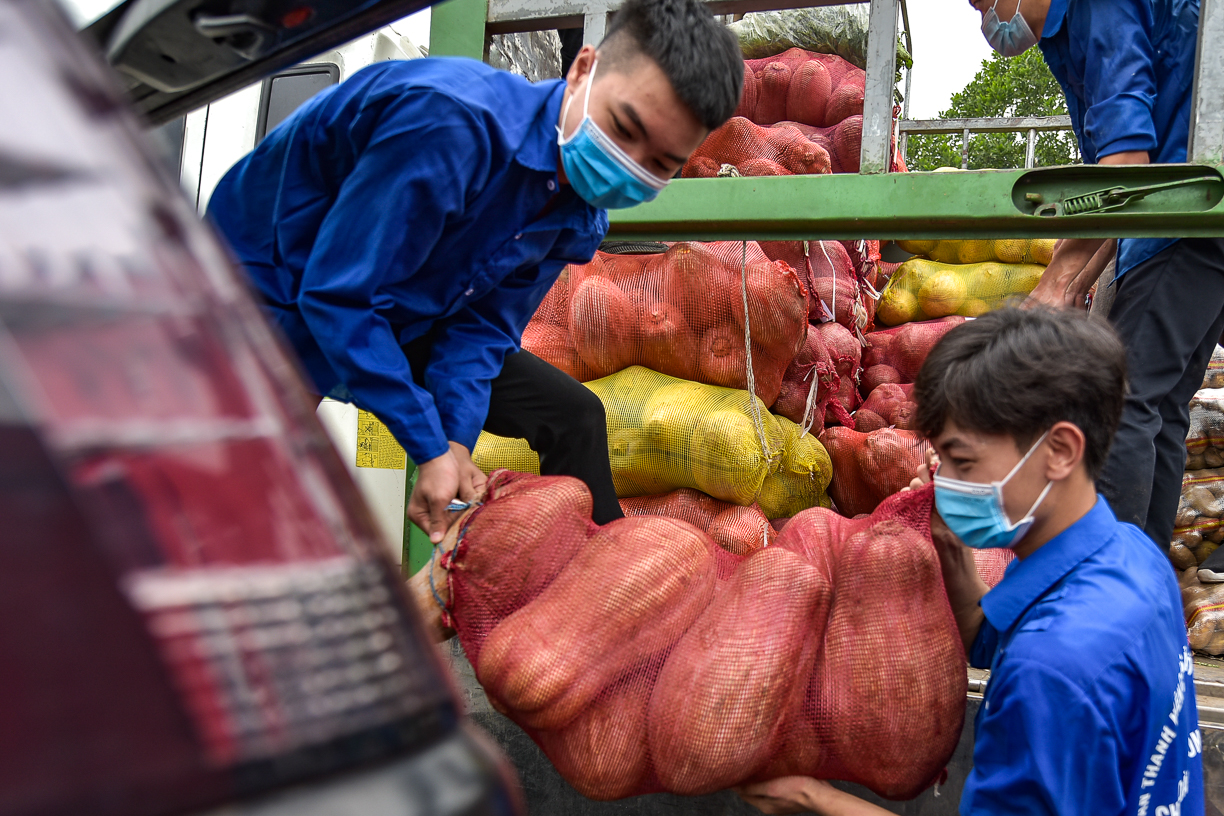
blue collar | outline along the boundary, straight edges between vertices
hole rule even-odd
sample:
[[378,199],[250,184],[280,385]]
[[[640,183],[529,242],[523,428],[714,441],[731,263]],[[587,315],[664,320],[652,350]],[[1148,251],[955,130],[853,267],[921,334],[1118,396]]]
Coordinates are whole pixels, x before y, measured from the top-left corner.
[[981,605],[987,619],[1001,634],[1009,631],[1029,608],[1074,568],[1102,548],[1115,534],[1118,523],[1105,498],[1098,496],[1097,502],[1091,510],[1071,526],[1042,546],[1026,559],[1014,561],[1002,581],[982,598]]
[[548,97],[534,121],[530,124],[523,141],[515,155],[516,162],[529,169],[556,174],[558,167],[559,155],[557,127],[565,85],[565,80],[554,80],[538,83],[535,87],[547,91]]
[[1051,0],[1050,6],[1046,16],[1041,34],[1041,38],[1048,38],[1056,35],[1061,28],[1067,11],[1068,0]]

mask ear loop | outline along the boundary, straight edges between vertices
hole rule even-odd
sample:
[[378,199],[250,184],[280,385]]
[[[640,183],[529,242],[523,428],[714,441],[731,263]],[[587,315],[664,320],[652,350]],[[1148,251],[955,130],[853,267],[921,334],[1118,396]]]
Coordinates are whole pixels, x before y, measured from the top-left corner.
[[564,107],[562,115],[562,123],[557,128],[559,139],[559,146],[566,144],[573,139],[581,128],[582,123],[589,115],[589,98],[598,62],[597,57],[593,62],[591,70],[588,75],[584,98],[583,117],[573,134],[568,138],[564,136],[563,126],[568,117],[568,112],[577,94],[571,94]]
[[1018,462],[1004,479],[994,485],[997,502],[1012,530],[1018,527],[1031,517],[1033,513],[1046,497],[1053,486],[1053,482],[1049,481],[1029,510],[1022,516],[1021,520],[1013,523],[1007,518],[1003,500],[1002,489],[1025,463],[1049,435],[1048,429],[1033,445],[1023,458]]

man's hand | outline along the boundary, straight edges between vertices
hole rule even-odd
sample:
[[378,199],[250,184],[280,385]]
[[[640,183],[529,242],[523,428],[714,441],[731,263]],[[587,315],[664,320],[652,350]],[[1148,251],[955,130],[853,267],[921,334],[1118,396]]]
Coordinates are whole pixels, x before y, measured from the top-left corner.
[[[937,510],[933,506],[931,517],[931,535],[939,555],[946,592],[965,646],[966,654],[970,650],[984,619],[980,601],[989,588],[978,574],[972,549],[968,547],[949,529]],[[927,450],[925,464],[919,466],[910,485],[910,489],[916,489],[931,481],[931,472],[938,468],[939,458],[934,450]]]
[[407,513],[410,520],[429,534],[431,542],[435,544],[441,542],[452,519],[446,508],[460,493],[460,469],[453,451],[449,452],[419,465],[416,484],[409,502]]
[[487,481],[486,475],[473,463],[468,448],[459,443],[451,441],[449,444],[451,452],[457,462],[459,479],[458,494],[459,498],[466,502],[474,501],[483,491]]
[[800,776],[791,776],[733,789],[744,801],[767,814],[791,814],[812,812],[826,816],[886,816],[889,812],[850,794],[836,789],[826,781]]
[[1112,239],[1061,239],[1056,244],[1051,262],[1043,273],[1041,279],[1024,304],[1028,308],[1039,305],[1060,309],[1086,310],[1086,296],[1114,254],[1116,242]]

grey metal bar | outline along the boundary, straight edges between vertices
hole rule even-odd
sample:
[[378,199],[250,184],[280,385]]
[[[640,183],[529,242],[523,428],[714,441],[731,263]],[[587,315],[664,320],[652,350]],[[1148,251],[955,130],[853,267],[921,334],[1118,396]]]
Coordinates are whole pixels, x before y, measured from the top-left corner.
[[1195,78],[1190,119],[1190,133],[1188,147],[1188,161],[1198,163],[1219,163],[1224,157],[1224,50],[1220,47],[1224,40],[1224,2],[1220,0],[1200,0],[1198,40],[1196,52]]
[[890,167],[890,152],[893,123],[898,7],[897,0],[871,0],[869,20],[868,49],[864,100],[863,129],[860,159],[860,173],[886,173]]
[[[593,10],[590,3],[579,0],[490,0],[487,21],[487,33],[500,34],[558,28],[582,28],[587,14]],[[845,0],[705,0],[713,14],[743,14],[749,12],[845,4]],[[600,4],[608,13],[615,12],[624,0],[608,0]],[[852,0],[852,2],[865,2],[868,0]]]
[[1070,116],[1044,117],[986,118],[917,120],[902,120],[899,128],[901,133],[942,134],[954,134],[969,130],[975,132],[1020,132],[1032,130],[1040,132],[1071,129]]
[[969,128],[964,128],[962,135],[962,169],[968,169],[968,149],[971,136],[971,132]]
[[606,33],[609,15],[607,9],[600,7],[594,7],[584,15],[583,32],[583,43],[597,46],[603,39]]
[[1027,143],[1025,163],[1025,169],[1032,169],[1035,165],[1035,151],[1037,130],[1030,128],[1027,135]]

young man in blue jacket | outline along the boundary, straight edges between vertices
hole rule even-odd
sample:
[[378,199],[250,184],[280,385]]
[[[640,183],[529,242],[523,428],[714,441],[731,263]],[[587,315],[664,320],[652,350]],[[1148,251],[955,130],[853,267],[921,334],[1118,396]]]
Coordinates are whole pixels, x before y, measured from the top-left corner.
[[[1072,239],[1059,241],[1052,261],[1032,295],[1034,301],[1057,307],[1082,308],[1086,294],[1116,250],[1115,299],[1108,317],[1126,344],[1130,390],[1119,430],[1098,486],[1120,518],[1141,527],[1163,548],[1171,541],[1186,455],[1184,441],[1189,425],[1188,403],[1200,384],[1213,349],[1224,328],[1224,239],[1125,239],[1109,240]],[[1186,162],[1199,13],[1196,0],[970,0],[983,19],[982,31],[996,51],[1010,57],[1038,44],[1051,71],[1061,85],[1084,162],[1111,165]],[[1202,580],[1224,580],[1224,552],[1203,565]]]
[[[1177,580],[1165,555],[1138,527],[1119,521],[1094,486],[1122,412],[1125,388],[1125,350],[1110,327],[1069,313],[1008,309],[989,313],[948,333],[928,356],[915,383],[916,422],[938,453],[932,531],[941,556],[945,586],[972,666],[992,670],[975,725],[974,761],[960,800],[960,813],[1068,816],[1198,816],[1205,807],[1193,670]],[[816,812],[825,816],[877,816],[887,811],[817,780],[793,776],[741,789],[742,796],[768,813]],[[977,575],[972,549],[1011,547],[1017,556],[1002,581],[990,591]]]
[[439,542],[448,523],[447,503],[474,498],[484,479],[469,455],[482,428],[501,436],[526,439],[540,457],[541,472],[581,477],[592,490],[596,523],[621,516],[611,477],[603,407],[598,398],[570,377],[520,348],[522,330],[566,264],[589,262],[608,228],[606,208],[627,207],[654,198],[711,130],[730,117],[738,103],[744,67],[737,40],[698,0],[628,0],[615,16],[600,47],[583,46],[564,79],[534,84],[471,60],[437,58],[376,64],[304,104],[221,179],[208,210],[306,367],[317,393],[353,402],[381,418],[420,468],[407,515]]

